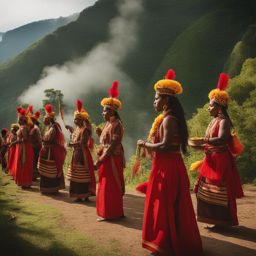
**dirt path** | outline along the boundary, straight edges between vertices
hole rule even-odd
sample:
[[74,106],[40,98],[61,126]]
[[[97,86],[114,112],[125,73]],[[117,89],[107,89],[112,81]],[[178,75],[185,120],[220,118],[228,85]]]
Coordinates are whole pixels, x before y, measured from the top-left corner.
[[[86,203],[73,203],[69,197],[67,191],[62,191],[59,195],[51,196],[45,196],[38,193],[38,186],[34,185],[32,191],[27,191],[23,194],[25,200],[32,200],[44,204],[48,204],[57,209],[61,212],[64,225],[71,229],[87,235],[100,244],[108,245],[113,243],[121,249],[123,255],[139,256],[149,255],[148,251],[141,248],[141,231],[144,202],[144,197],[130,190],[125,196],[124,201],[124,207],[126,218],[119,221],[111,222],[96,222],[95,198],[90,199],[93,201]],[[238,211],[240,226],[231,228],[228,231],[216,232],[209,231],[203,228],[203,224],[199,223],[200,232],[203,240],[204,251],[206,256],[256,256],[256,187],[250,186],[245,186],[245,198],[238,200]],[[193,203],[196,206],[194,194],[192,195]]]

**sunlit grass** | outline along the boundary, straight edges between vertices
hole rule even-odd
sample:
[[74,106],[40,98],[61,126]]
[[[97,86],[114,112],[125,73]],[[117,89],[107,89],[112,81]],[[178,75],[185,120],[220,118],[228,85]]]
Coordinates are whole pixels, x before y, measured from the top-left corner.
[[0,223],[1,237],[0,244],[2,253],[4,252],[10,255],[28,256],[30,255],[69,256],[73,255],[82,256],[107,255],[116,256],[121,255],[119,252],[118,244],[113,242],[107,245],[107,247],[96,243],[97,238],[83,235],[67,227],[61,217],[61,212],[57,209],[42,203],[34,202],[29,198],[24,198],[24,192],[18,188],[16,186],[5,174],[1,174],[0,179]]

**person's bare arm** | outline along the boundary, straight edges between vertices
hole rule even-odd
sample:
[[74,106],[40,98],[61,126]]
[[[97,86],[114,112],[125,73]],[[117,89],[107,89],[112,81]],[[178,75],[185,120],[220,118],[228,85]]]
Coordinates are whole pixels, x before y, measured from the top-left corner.
[[74,132],[74,128],[73,127],[69,125],[65,125],[65,128],[72,134]]
[[220,125],[218,135],[218,137],[210,138],[205,138],[205,142],[211,145],[215,145],[216,146],[226,144],[228,140],[230,135],[230,124],[228,120],[224,119],[220,121]]
[[98,137],[100,137],[102,132],[102,129],[98,127],[97,127],[95,131]]
[[177,123],[176,119],[170,116],[167,116],[163,121],[163,138],[161,142],[157,143],[152,143],[146,142],[142,140],[138,140],[137,145],[139,146],[143,146],[154,151],[167,151],[171,149],[171,143],[173,140],[173,138],[177,132]]

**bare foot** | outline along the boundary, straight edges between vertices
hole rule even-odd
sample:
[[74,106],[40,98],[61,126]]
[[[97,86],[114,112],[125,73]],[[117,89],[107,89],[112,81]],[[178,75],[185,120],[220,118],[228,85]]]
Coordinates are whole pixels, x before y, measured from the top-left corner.
[[206,229],[210,230],[214,228],[215,226],[216,225],[206,224],[202,227],[204,227],[204,229]]
[[97,219],[97,223],[98,222],[106,221],[107,219],[102,217],[98,217]]

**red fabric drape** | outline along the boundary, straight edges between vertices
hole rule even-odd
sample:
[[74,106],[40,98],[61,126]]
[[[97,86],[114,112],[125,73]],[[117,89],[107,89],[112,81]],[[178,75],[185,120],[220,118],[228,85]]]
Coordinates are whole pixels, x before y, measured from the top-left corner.
[[202,245],[193,207],[189,190],[189,181],[186,169],[181,156],[179,153],[163,153],[155,152],[153,162],[152,169],[147,187],[145,206],[142,237],[143,241],[142,242],[143,247],[148,249],[153,252],[159,252],[163,255],[188,256],[197,256],[202,255]]
[[52,145],[52,150],[56,164],[56,166],[58,174],[62,173],[63,171],[63,167],[66,155],[66,150],[64,146],[65,141],[64,136],[62,132],[61,127],[58,123],[55,123],[57,129],[56,130],[56,139],[57,145]]
[[[229,203],[229,207],[234,225],[237,225],[238,223],[237,215],[236,198],[240,198],[244,196],[241,182],[237,168],[235,162],[235,160],[230,151],[227,144],[226,150],[219,152],[208,152],[209,144],[205,148],[205,153],[206,153],[199,171],[199,179],[204,177],[211,183],[217,185],[223,183],[227,186],[227,190]],[[221,119],[218,119],[215,127],[213,132],[212,137],[218,137],[219,128]]]
[[118,218],[123,216],[123,199],[124,189],[123,166],[123,155],[115,155],[117,156],[112,156],[104,160],[99,169],[98,176],[99,177],[98,188],[97,194],[96,203],[97,212],[98,216],[108,219]]
[[24,143],[21,143],[16,145],[15,155],[14,160],[14,165],[15,181],[18,186],[29,186],[32,184],[33,164],[33,159],[34,155],[33,151],[32,144],[28,142]]
[[14,146],[11,146],[8,150],[7,167],[11,176],[14,177],[15,177],[14,166],[15,153],[16,149],[16,145],[12,145]]
[[96,183],[94,171],[94,166],[93,161],[89,148],[86,147],[84,150],[84,153],[86,157],[88,164],[89,171],[91,179],[90,186],[90,191],[94,196],[96,193]]
[[144,194],[146,194],[148,185],[148,182],[144,182],[140,184],[135,188],[138,192],[140,192]]

